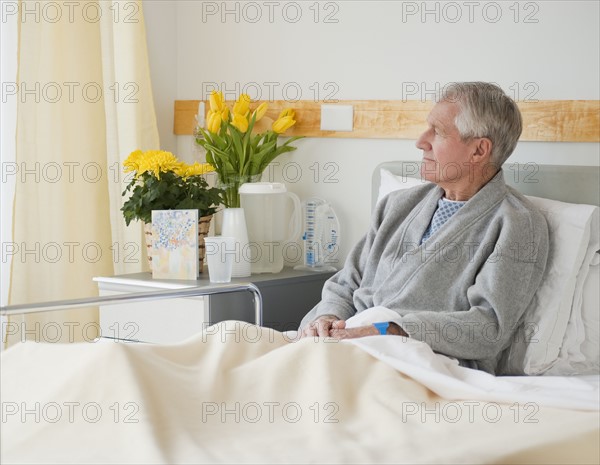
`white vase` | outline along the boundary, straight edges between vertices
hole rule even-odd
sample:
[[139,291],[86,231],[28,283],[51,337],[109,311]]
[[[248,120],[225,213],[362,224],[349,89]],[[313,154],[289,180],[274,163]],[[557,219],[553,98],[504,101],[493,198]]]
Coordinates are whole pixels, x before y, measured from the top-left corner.
[[242,208],[227,208],[223,210],[223,217],[221,231],[222,236],[229,236],[235,238],[235,254],[233,266],[232,277],[247,277],[251,275],[251,267],[249,243],[244,211]]

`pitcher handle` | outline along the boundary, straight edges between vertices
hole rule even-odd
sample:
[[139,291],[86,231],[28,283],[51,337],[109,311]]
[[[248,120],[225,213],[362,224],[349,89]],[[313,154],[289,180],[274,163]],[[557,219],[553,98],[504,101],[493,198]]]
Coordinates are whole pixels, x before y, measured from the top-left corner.
[[290,219],[290,228],[292,232],[290,236],[286,239],[286,243],[297,239],[300,233],[302,225],[302,209],[300,199],[295,193],[287,191],[286,193],[291,199],[294,205],[294,209],[292,215]]

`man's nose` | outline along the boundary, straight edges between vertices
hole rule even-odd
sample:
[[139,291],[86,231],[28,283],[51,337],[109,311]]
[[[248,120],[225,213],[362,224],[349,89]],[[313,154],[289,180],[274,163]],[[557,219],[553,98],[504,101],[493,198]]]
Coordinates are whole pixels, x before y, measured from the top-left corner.
[[427,151],[431,149],[431,145],[427,140],[427,135],[428,131],[424,131],[419,137],[416,142],[416,147],[421,150]]

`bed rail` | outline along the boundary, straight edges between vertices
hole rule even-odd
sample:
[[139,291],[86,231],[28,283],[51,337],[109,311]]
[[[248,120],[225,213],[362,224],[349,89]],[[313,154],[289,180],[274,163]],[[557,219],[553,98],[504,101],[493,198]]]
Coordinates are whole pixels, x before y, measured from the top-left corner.
[[219,285],[215,287],[199,287],[125,294],[114,296],[107,296],[75,299],[4,306],[0,308],[0,316],[8,316],[51,311],[78,308],[93,305],[108,305],[155,300],[188,297],[206,296],[245,291],[249,291],[254,297],[255,325],[263,326],[263,300],[259,288],[251,283],[231,284]]

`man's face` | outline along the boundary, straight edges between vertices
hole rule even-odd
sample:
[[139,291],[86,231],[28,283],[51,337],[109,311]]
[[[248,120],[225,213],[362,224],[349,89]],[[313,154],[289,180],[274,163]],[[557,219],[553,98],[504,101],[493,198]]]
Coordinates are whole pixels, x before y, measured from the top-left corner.
[[427,118],[428,128],[417,140],[416,146],[423,151],[423,158],[421,168],[421,177],[439,184],[446,184],[455,182],[468,176],[470,167],[469,162],[474,151],[474,145],[472,141],[463,142],[454,122],[459,110],[458,103],[442,101],[435,105]]

